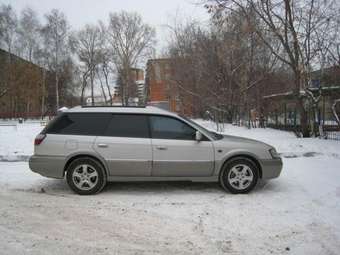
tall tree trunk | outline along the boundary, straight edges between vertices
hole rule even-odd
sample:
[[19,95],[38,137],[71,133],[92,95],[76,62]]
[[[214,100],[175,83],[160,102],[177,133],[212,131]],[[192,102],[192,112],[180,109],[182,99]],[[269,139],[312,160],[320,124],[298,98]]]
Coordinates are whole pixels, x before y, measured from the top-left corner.
[[82,81],[82,85],[81,96],[81,100],[80,102],[82,107],[84,104],[84,97],[85,89],[87,85],[87,81],[88,75],[90,71],[91,70],[87,70],[84,74],[83,72]]
[[85,86],[83,83],[81,94],[81,98],[80,102],[81,106],[84,106],[84,94]]
[[15,110],[14,107],[13,99],[15,95],[12,93],[15,93],[15,90],[11,87],[13,86],[12,81],[12,74],[14,67],[14,63],[12,67],[12,58],[10,48],[9,49],[8,53],[7,66],[7,72],[8,76],[6,77],[7,82],[6,87],[7,90],[14,90],[10,92],[11,96],[11,100],[12,102],[10,111],[12,112],[12,116]]
[[87,83],[86,80],[87,78],[85,73],[83,76],[82,88],[81,93],[81,106],[84,106],[84,94]]
[[130,93],[129,89],[130,75],[130,66],[127,62],[124,67],[124,76],[123,74],[124,80],[123,84],[124,90],[124,105],[127,106],[129,102]]
[[303,102],[303,98],[299,97],[297,100],[297,107],[298,111],[300,114],[300,121],[302,136],[305,137],[309,137],[310,135],[308,125],[308,114],[304,106]]
[[112,103],[112,99],[113,101],[111,92],[109,85],[108,79],[108,75],[105,69],[105,67],[103,67],[103,73],[105,77],[105,82],[108,92],[110,100],[110,104],[112,107],[113,102]]
[[56,112],[58,111],[59,107],[59,78],[58,71],[56,71],[55,76],[55,82],[56,98]]
[[47,70],[43,69],[42,85],[42,92],[41,107],[41,118],[45,117],[44,116],[45,110],[45,99],[46,83],[46,71]]
[[295,76],[295,91],[296,103],[296,107],[300,115],[300,120],[301,132],[303,137],[310,137],[310,134],[308,124],[308,114],[304,106],[304,100],[302,96],[301,95],[300,88],[301,90],[301,82],[303,81],[300,70],[295,70],[294,74]]
[[121,92],[122,90],[122,102],[123,106],[126,106],[127,104],[127,78],[125,68],[124,69],[122,77]]
[[94,98],[94,85],[93,83],[94,79],[94,75],[93,68],[90,72],[90,76],[91,90],[91,105],[93,106],[95,105]]
[[104,98],[105,104],[106,106],[107,100],[107,99],[103,84],[102,80],[99,74],[98,69],[97,71],[98,79],[99,79],[102,92]]
[[26,104],[26,119],[28,119],[29,118],[30,106],[29,98],[28,97]]

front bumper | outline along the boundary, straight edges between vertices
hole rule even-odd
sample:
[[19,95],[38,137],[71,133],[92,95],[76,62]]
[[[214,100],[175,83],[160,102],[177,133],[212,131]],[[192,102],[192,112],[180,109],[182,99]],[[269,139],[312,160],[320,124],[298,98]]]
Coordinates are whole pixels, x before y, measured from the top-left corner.
[[280,158],[276,159],[270,159],[260,160],[260,162],[262,170],[262,179],[270,179],[279,177],[280,174],[283,166],[282,159]]
[[65,159],[64,157],[54,156],[40,156],[34,155],[30,157],[29,162],[29,168],[34,172],[46,177],[62,179],[64,176],[64,171]]

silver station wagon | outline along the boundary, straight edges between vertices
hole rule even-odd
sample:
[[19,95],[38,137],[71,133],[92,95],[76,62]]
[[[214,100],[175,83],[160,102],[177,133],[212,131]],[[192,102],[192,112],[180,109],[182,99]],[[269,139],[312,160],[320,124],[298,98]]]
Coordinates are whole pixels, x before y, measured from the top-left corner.
[[154,107],[75,107],[60,114],[51,121],[35,139],[34,154],[28,162],[31,170],[44,176],[54,178],[66,178],[71,189],[77,193],[83,195],[93,194],[101,191],[107,182],[136,181],[182,181],[205,182],[219,182],[222,188],[233,193],[246,193],[250,191],[256,186],[258,179],[267,179],[279,177],[282,167],[282,161],[275,149],[271,146],[255,140],[220,134],[210,131],[190,120],[173,113]]

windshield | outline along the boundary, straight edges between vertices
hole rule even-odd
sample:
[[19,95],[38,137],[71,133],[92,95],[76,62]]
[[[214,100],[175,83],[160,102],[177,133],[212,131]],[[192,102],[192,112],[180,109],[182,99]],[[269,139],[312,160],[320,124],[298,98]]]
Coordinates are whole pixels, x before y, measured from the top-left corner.
[[200,129],[209,134],[214,140],[218,140],[223,139],[223,135],[209,130],[193,121],[190,119],[184,116],[179,116],[184,119],[197,129]]

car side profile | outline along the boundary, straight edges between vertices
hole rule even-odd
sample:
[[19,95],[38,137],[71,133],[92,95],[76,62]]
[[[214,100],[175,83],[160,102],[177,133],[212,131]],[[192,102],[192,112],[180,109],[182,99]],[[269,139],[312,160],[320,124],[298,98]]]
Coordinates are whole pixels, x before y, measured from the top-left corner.
[[187,118],[155,107],[77,107],[64,111],[52,120],[48,124],[36,138],[34,148],[34,155],[30,157],[29,164],[31,170],[44,176],[61,179],[66,177],[67,182],[71,189],[79,194],[84,195],[94,194],[101,191],[107,182],[136,181],[182,181],[205,182],[219,182],[222,188],[233,193],[247,193],[255,187],[258,179],[267,179],[279,177],[282,167],[282,161],[274,147],[258,141],[239,137],[218,134],[208,130]]

